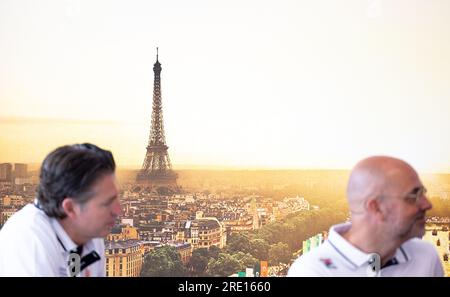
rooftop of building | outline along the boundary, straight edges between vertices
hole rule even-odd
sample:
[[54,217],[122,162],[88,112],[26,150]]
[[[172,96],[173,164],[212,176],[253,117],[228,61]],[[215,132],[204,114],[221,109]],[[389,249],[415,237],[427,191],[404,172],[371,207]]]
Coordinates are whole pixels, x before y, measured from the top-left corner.
[[128,239],[130,240],[114,241],[105,241],[105,249],[124,249],[139,246],[142,242],[142,241],[134,239]]

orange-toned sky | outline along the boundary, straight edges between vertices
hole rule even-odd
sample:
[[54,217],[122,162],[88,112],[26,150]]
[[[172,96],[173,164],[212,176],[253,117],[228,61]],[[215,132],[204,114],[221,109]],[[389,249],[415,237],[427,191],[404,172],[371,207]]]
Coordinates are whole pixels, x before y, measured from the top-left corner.
[[45,0],[0,0],[0,162],[40,162],[49,151],[62,144],[90,141],[112,150],[120,167],[139,167],[143,160],[148,137],[151,111],[155,49],[159,45],[162,68],[162,89],[166,137],[172,162],[175,168],[189,165],[257,168],[350,168],[361,158],[375,154],[393,155],[405,159],[421,171],[450,173],[450,2],[433,0],[367,0],[330,1],[320,0],[185,1]]

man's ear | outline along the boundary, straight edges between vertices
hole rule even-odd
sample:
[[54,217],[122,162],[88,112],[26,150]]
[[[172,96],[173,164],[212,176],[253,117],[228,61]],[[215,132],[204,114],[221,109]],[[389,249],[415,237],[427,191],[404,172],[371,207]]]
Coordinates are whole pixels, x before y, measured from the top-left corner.
[[385,210],[380,200],[376,197],[375,197],[367,200],[366,205],[366,209],[367,211],[371,216],[380,220],[383,221],[385,220],[385,214],[386,216]]
[[76,204],[73,199],[68,197],[69,198],[65,198],[62,203],[62,207],[69,218],[75,218],[78,214],[77,209],[78,211],[78,207]]

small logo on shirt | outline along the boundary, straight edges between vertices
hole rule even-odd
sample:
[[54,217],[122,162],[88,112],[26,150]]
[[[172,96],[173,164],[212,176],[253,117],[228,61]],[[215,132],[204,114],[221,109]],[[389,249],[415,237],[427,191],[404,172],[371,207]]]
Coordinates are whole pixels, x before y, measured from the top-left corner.
[[75,253],[71,253],[69,256],[69,263],[68,261],[69,268],[68,266],[70,276],[73,277],[77,276],[80,272],[80,265],[81,259],[79,254]]
[[320,258],[320,261],[329,269],[336,269],[337,267],[335,266],[330,258]]
[[[369,276],[374,277],[379,275],[381,263],[381,259],[380,255],[375,253],[371,253],[369,256],[368,265],[366,272],[367,276]],[[395,261],[397,260],[395,259],[394,259]]]

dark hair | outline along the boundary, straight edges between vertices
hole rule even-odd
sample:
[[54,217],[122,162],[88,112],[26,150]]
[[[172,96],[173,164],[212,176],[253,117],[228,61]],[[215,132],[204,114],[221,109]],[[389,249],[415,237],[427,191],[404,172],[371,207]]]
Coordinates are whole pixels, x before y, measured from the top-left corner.
[[94,183],[101,177],[109,173],[114,173],[115,169],[115,163],[111,152],[102,149],[92,144],[86,143],[82,144],[67,145],[60,147],[51,152],[45,159],[42,164],[40,172],[40,183],[38,189],[37,198],[39,203],[39,207],[50,217],[65,218],[66,214],[62,207],[62,203],[65,198],[70,197],[80,204],[87,202],[93,195],[91,188]]

